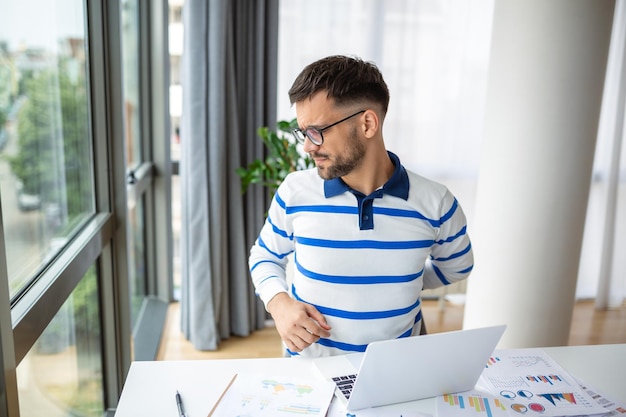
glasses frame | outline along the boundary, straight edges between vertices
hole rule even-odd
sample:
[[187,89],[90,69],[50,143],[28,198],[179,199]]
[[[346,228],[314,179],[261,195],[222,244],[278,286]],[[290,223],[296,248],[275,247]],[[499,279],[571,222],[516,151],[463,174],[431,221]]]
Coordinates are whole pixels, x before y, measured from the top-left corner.
[[[307,137],[315,146],[321,146],[324,142],[323,130],[324,131],[356,116],[365,112],[367,110],[363,109],[340,120],[322,128],[318,128],[313,126],[305,128],[304,130],[297,128],[292,129],[292,133],[296,140],[304,145]],[[308,134],[311,130],[319,134],[320,140],[317,140],[312,134]]]

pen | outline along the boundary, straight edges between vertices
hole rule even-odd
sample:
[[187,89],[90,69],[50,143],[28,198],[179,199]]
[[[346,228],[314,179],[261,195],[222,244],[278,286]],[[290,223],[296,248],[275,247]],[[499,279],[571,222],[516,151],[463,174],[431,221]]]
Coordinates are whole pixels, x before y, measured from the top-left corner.
[[187,415],[185,413],[183,404],[181,396],[179,392],[177,390],[176,393],[176,400],[179,416],[180,417],[187,417]]

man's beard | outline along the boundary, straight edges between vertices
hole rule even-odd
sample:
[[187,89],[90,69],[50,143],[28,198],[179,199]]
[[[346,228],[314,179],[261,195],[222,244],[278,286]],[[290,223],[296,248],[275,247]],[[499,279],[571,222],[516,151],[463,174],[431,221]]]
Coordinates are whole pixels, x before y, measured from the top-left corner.
[[[365,154],[365,145],[358,139],[356,129],[353,129],[348,137],[348,141],[346,146],[347,154],[343,155],[336,155],[326,161],[327,166],[323,168],[317,167],[317,170],[320,177],[326,180],[344,176],[353,171],[361,162]],[[319,156],[329,158],[328,154],[316,152],[311,152],[311,157]]]

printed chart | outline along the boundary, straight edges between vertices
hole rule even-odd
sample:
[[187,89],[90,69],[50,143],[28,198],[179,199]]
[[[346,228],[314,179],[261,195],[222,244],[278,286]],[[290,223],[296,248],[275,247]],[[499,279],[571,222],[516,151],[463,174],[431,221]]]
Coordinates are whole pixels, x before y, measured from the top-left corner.
[[508,350],[497,350],[487,364],[478,384],[479,387],[486,390],[501,401],[512,415],[571,416],[601,413],[605,410],[593,400],[589,394],[582,389],[572,377],[541,349],[512,349]]
[[279,378],[253,374],[239,374],[235,378],[210,416],[220,417],[277,416],[325,416],[334,392],[334,384],[328,381],[308,380],[301,380],[287,377]]
[[508,417],[509,415],[507,408],[504,402],[485,393],[474,390],[455,394],[447,394],[438,397],[437,408],[437,416],[444,417],[448,416],[453,417]]

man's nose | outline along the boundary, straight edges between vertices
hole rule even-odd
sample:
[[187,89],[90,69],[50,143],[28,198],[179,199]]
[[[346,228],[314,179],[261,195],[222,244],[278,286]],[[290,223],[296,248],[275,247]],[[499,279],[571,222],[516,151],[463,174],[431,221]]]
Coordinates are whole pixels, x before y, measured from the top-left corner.
[[304,152],[309,153],[312,151],[318,150],[321,145],[317,145],[315,144],[307,137],[305,141],[304,140],[303,148]]

